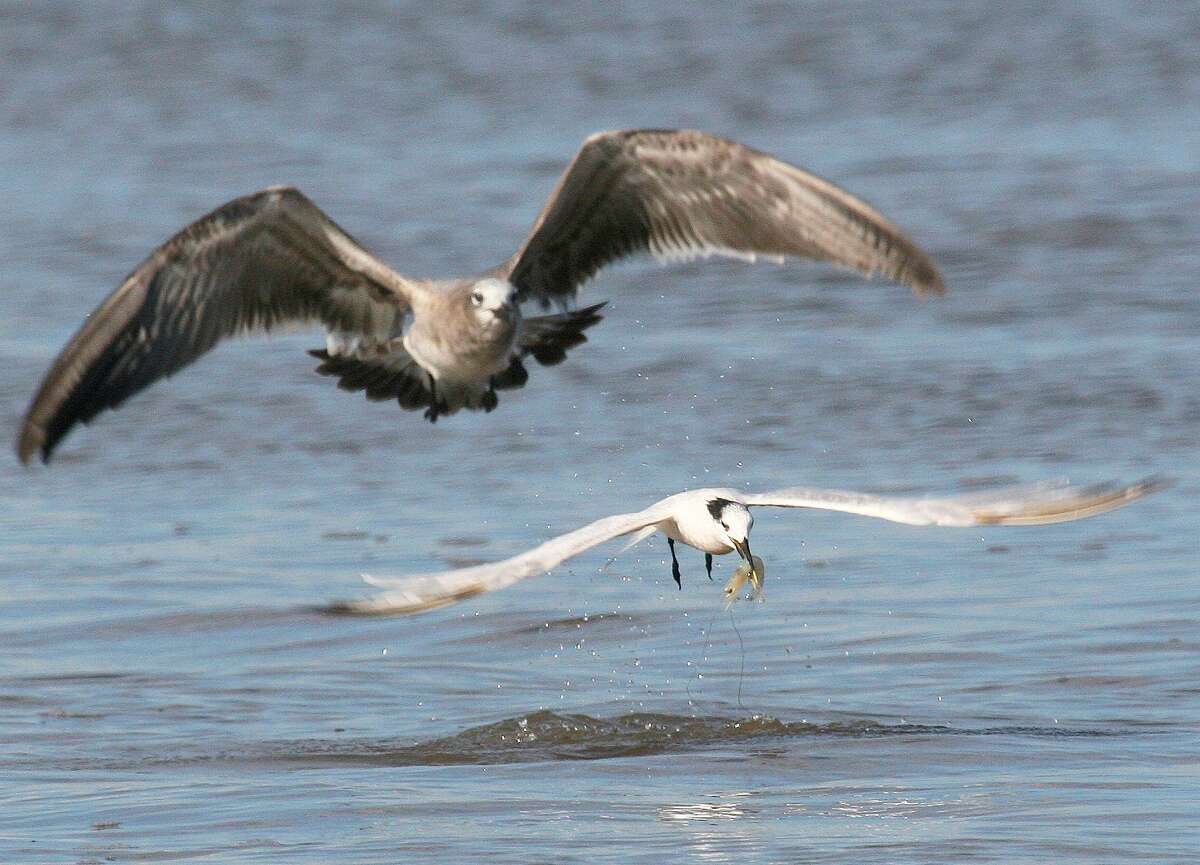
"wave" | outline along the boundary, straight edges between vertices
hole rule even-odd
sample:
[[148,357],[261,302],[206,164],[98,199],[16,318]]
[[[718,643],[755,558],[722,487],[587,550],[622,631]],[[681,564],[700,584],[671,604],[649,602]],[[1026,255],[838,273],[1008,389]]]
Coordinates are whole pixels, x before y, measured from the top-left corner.
[[526,763],[566,760],[591,760],[654,755],[679,751],[719,748],[727,744],[762,744],[806,737],[855,738],[1002,735],[1024,737],[1063,737],[1124,735],[1120,730],[1024,726],[1003,726],[972,728],[856,720],[826,722],[786,721],[762,714],[743,717],[700,716],[654,713],[630,713],[607,719],[581,714],[564,714],[545,710],[467,729],[452,735],[400,747],[393,741],[314,741],[294,743],[271,756],[276,761],[309,763],[347,763],[396,766]]

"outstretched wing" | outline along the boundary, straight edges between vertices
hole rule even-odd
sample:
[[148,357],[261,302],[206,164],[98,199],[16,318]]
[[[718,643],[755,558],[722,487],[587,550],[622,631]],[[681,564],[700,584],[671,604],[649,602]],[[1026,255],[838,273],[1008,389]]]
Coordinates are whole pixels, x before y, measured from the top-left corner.
[[1062,483],[1010,487],[987,492],[944,497],[891,497],[852,492],[798,487],[765,493],[744,495],[741,500],[748,506],[810,508],[853,513],[911,525],[932,525],[952,527],[991,525],[1036,525],[1076,520],[1118,508],[1166,487],[1169,481],[1151,478],[1126,486],[1109,483],[1077,487]]
[[404,614],[436,609],[481,593],[505,587],[526,578],[544,573],[564,561],[608,540],[652,526],[668,515],[658,504],[640,512],[606,517],[574,531],[557,537],[519,555],[502,561],[433,574],[399,578],[378,578],[364,575],[364,579],[373,585],[388,588],[387,592],[365,599],[335,603],[332,609],[339,612],[366,614]]
[[835,263],[871,275],[877,272],[912,287],[918,294],[943,292],[942,279],[930,259],[893,224],[860,200],[823,179],[736,142],[695,131],[631,130],[599,133],[588,138],[554,189],[521,249],[498,271],[519,289],[521,298],[562,303],[574,296],[579,286],[608,262],[647,251],[660,259],[686,259],[717,254],[743,258],[796,256]]
[[331,331],[387,335],[408,306],[413,285],[370,254],[296,189],[277,187],[231,201],[188,226],[154,251],[91,315],[55,360],[26,414],[16,448],[23,463],[39,452],[45,462],[60,439],[78,422],[88,422],[105,408],[112,408],[161,377],[168,376],[200,357],[224,337],[290,322],[322,321]]

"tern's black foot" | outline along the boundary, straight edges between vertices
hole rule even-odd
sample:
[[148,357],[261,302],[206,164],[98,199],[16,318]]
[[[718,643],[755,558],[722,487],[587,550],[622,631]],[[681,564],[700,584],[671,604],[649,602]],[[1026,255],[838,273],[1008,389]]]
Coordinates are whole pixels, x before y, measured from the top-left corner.
[[675,549],[674,539],[668,538],[668,545],[671,553],[672,561],[672,575],[679,589],[681,590],[681,572]]
[[498,404],[498,397],[493,383],[487,392],[484,393],[481,399],[481,405],[486,412],[490,412],[496,408]]
[[713,558],[712,554],[706,553],[705,556],[705,565],[708,577],[712,582],[713,578],[712,573]]

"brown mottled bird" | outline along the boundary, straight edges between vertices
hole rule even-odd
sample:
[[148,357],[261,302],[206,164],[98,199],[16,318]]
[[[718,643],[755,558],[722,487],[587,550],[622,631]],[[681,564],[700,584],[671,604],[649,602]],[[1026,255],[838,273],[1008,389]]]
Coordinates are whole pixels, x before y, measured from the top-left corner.
[[[321,360],[317,372],[337,377],[342,389],[364,391],[371,400],[395,399],[405,409],[425,408],[429,420],[464,409],[491,411],[497,404],[497,391],[521,387],[527,379],[526,358],[553,365],[586,339],[582,332],[600,320],[601,304],[570,310],[581,285],[610,261],[644,252],[665,260],[724,255],[742,258],[796,256],[839,264],[869,276],[877,272],[923,293],[942,293],[942,280],[930,259],[895,226],[860,200],[818,177],[741,144],[696,131],[605,131],[588,138],[562,176],[524,242],[509,261],[477,277],[427,281],[402,275],[372,255],[295,188],[276,187],[235,199],[183,229],[156,250],[98,307],[55,360],[25,416],[16,447],[20,460],[47,459],[69,429],[186,366],[226,337],[292,323],[321,323],[327,331],[326,348],[310,352]],[[558,312],[523,318],[519,305],[529,300]]]

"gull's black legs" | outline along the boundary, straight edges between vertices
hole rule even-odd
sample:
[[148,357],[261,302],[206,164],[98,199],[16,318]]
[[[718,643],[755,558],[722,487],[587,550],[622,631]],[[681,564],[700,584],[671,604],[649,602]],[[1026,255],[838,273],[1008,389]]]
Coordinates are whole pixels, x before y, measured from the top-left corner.
[[712,554],[706,553],[705,556],[705,564],[707,572],[708,577],[711,581],[713,580],[712,571],[713,558]]
[[436,384],[436,379],[431,375],[429,376],[431,397],[430,408],[424,413],[424,417],[432,423],[436,423],[439,416],[439,411],[438,398]]
[[681,591],[681,572],[675,550],[675,543],[673,539],[668,537],[667,540],[672,559],[672,575]]

